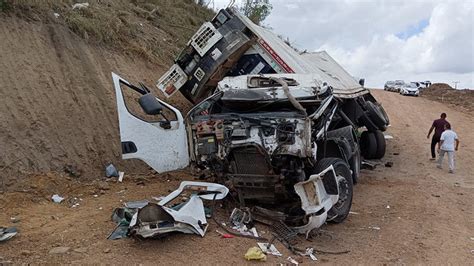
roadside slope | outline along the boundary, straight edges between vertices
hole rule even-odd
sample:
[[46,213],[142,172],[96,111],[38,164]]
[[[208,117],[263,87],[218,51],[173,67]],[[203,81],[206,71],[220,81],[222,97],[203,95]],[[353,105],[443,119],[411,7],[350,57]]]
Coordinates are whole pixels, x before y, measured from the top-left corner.
[[[120,163],[120,145],[114,93],[110,73],[115,71],[132,82],[142,81],[154,90],[156,79],[165,71],[162,67],[141,58],[87,43],[62,25],[28,21],[12,16],[4,16],[0,15],[0,113],[0,170],[0,177],[6,185],[13,184],[15,180],[30,173],[61,171],[67,165],[71,165],[83,172],[82,177],[93,178],[103,175],[103,167],[107,162]],[[139,167],[144,169],[141,163],[127,163],[127,170]],[[178,99],[173,103],[186,104]]]
[[[474,181],[472,177],[474,160],[470,155],[474,152],[472,145],[474,122],[472,117],[439,103],[420,98],[406,97],[393,93],[373,90],[375,97],[383,103],[391,119],[392,126],[386,132],[395,138],[388,141],[387,156],[380,162],[393,161],[393,167],[389,168],[379,165],[374,171],[362,170],[361,180],[355,187],[352,212],[342,224],[326,224],[315,233],[311,242],[300,237],[299,246],[332,252],[345,251],[351,252],[336,255],[317,252],[318,261],[340,265],[444,264],[461,265],[472,264],[474,243],[472,239],[474,230]],[[192,180],[192,176],[185,170],[170,174],[154,175],[127,175],[123,183],[108,182],[106,186],[88,182],[78,183],[75,179],[51,175],[38,177],[24,185],[25,190],[0,194],[0,203],[5,209],[0,215],[0,224],[17,226],[21,233],[2,245],[2,257],[14,263],[52,263],[105,264],[118,261],[124,264],[224,264],[246,264],[243,255],[249,248],[256,245],[255,240],[240,238],[224,239],[215,230],[222,230],[210,219],[206,237],[186,234],[172,234],[162,239],[141,241],[132,239],[110,240],[105,239],[116,225],[109,219],[114,208],[122,206],[124,202],[162,196],[177,188],[182,180]],[[446,169],[440,170],[429,160],[429,141],[425,137],[431,122],[441,111],[448,112],[448,118],[461,138],[461,149],[457,155],[458,169],[455,175],[448,174]],[[276,240],[276,247],[283,253],[282,257],[268,256],[267,264],[285,264],[288,256],[297,257]],[[227,221],[234,204],[216,205],[217,221]],[[49,254],[50,250],[57,245],[71,248],[70,252],[61,255]],[[68,198],[61,204],[51,202],[50,197],[54,192]],[[265,237],[271,238],[270,229],[257,223],[258,232]],[[81,198],[80,206],[71,209],[69,199],[76,197]],[[15,224],[11,223],[11,216],[21,221]],[[311,262],[306,256],[304,263]]]

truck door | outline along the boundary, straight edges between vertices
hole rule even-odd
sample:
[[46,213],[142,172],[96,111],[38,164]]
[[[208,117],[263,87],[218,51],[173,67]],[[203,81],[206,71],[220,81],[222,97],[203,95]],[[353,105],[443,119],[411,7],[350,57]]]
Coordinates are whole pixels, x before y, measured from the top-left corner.
[[156,98],[160,105],[173,114],[174,118],[167,121],[165,117],[160,114],[153,116],[152,122],[146,121],[130,111],[130,106],[127,106],[123,93],[127,90],[132,90],[144,94],[148,92],[146,90],[140,91],[140,89],[126,81],[116,74],[112,73],[116,96],[117,109],[119,121],[122,156],[123,159],[131,159],[133,158],[142,160],[159,173],[184,168],[189,164],[189,157],[185,123],[182,115],[178,109]]

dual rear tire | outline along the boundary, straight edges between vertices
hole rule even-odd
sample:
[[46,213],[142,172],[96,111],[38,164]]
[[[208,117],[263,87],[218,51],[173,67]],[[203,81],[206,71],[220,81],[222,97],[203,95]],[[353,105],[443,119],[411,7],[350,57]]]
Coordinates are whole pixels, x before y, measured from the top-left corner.
[[386,150],[386,142],[383,133],[379,130],[374,131],[364,131],[361,135],[360,142],[361,148],[361,152],[362,156],[366,159],[380,159],[384,157]]

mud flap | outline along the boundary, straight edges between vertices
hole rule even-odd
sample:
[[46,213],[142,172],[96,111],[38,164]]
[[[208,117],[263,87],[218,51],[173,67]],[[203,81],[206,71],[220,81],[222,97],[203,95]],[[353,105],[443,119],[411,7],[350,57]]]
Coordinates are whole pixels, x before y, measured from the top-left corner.
[[189,163],[189,157],[186,130],[183,117],[179,110],[157,98],[158,102],[175,113],[177,121],[170,121],[170,127],[165,128],[160,126],[160,122],[147,122],[131,114],[127,108],[122,91],[122,87],[127,87],[131,88],[131,84],[114,73],[112,74],[116,95],[117,110],[119,121],[120,133],[120,137],[122,145],[122,159],[139,159],[143,161],[159,173],[180,169],[186,167]]

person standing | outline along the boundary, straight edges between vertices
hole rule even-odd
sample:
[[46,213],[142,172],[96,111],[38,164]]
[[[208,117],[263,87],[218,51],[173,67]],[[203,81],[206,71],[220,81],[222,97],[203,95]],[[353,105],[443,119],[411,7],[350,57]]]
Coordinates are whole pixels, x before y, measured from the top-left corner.
[[440,148],[439,144],[441,135],[445,129],[445,125],[449,123],[446,119],[447,116],[446,113],[442,113],[439,119],[434,120],[432,125],[429,131],[427,136],[428,140],[430,136],[433,131],[434,130],[435,130],[431,142],[431,159],[429,160],[434,160],[436,159],[436,155],[435,151],[437,143],[438,145],[438,149]]
[[451,131],[451,126],[448,122],[445,126],[445,130],[441,135],[440,140],[439,157],[437,165],[437,167],[441,169],[444,156],[445,152],[448,156],[449,173],[454,173],[454,163],[455,165],[454,156],[455,151],[458,151],[459,144],[459,140],[457,135],[452,129]]

